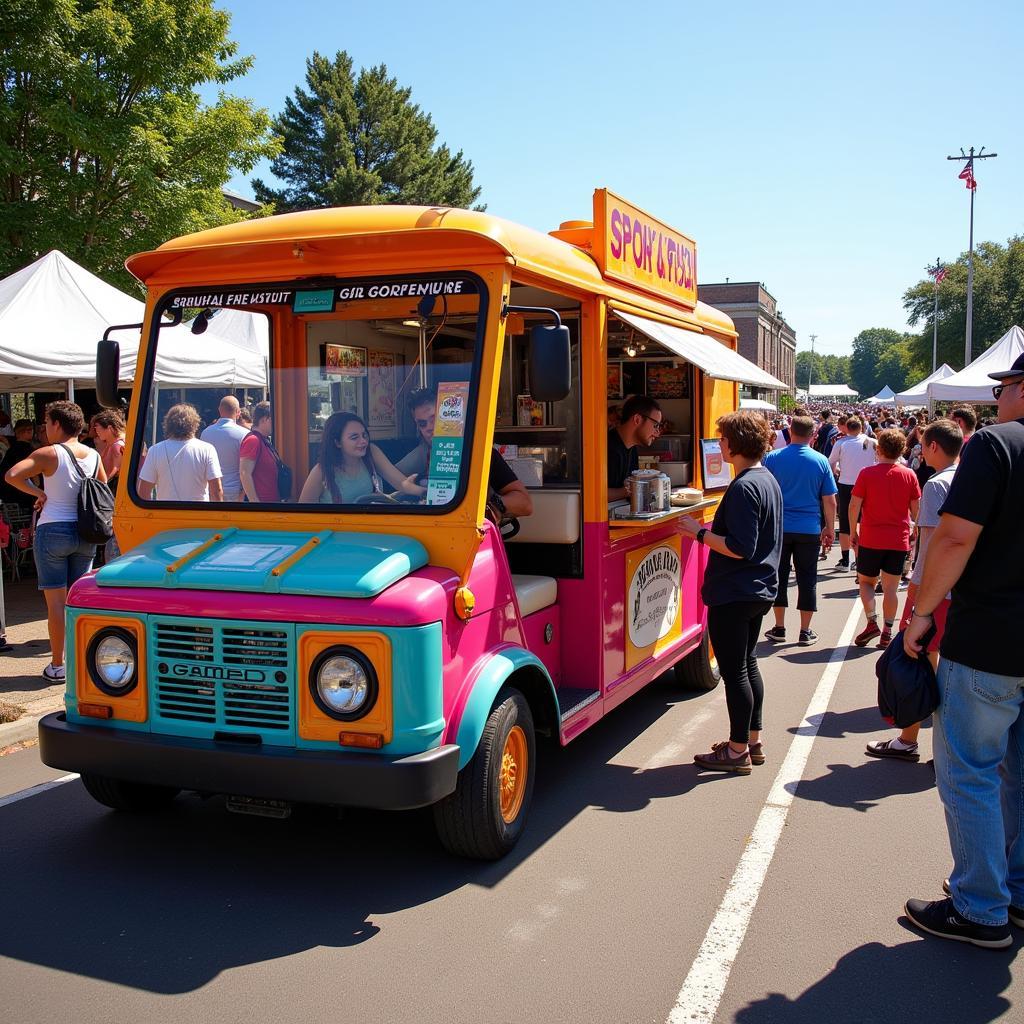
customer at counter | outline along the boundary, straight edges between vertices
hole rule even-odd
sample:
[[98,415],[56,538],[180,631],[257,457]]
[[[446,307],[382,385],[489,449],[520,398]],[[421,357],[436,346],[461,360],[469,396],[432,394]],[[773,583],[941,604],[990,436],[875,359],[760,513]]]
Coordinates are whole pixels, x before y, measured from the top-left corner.
[[608,502],[626,498],[625,482],[639,466],[637,445],[651,446],[661,433],[663,414],[658,402],[646,396],[634,395],[627,399],[621,410],[619,425],[608,431]]

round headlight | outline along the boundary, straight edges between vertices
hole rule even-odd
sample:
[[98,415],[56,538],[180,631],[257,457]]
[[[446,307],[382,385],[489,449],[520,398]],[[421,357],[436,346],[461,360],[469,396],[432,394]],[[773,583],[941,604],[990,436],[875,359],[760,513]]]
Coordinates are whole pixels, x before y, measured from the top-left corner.
[[134,637],[125,630],[103,630],[95,637],[90,645],[87,657],[91,676],[94,683],[105,693],[116,696],[125,694],[133,688],[137,679],[137,657]]
[[372,666],[362,655],[351,649],[333,648],[320,655],[313,664],[311,671],[312,692],[320,708],[332,717],[340,719],[351,719],[360,717],[370,709],[376,696],[376,681]]

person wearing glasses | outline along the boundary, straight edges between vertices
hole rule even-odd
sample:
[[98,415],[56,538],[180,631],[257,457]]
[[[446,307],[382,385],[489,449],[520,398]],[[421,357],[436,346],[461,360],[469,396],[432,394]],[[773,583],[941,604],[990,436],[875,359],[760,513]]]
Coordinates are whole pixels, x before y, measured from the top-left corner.
[[626,498],[625,482],[639,466],[637,447],[641,445],[650,447],[661,433],[663,414],[657,402],[647,396],[633,395],[622,406],[619,425],[608,431],[608,502]]
[[[492,448],[488,482],[489,490],[487,514],[497,526],[508,517],[523,518],[533,514],[533,503],[529,492],[497,450]],[[435,388],[425,387],[410,392],[407,407],[416,428],[418,442],[415,448],[396,463],[396,467],[403,476],[415,475],[417,481],[424,480],[429,472],[431,448],[435,425],[437,395]]]
[[1011,947],[1010,922],[1024,929],[1024,648],[1019,640],[1024,613],[1024,357],[1022,353],[1008,369],[988,375],[999,382],[992,390],[998,406],[998,422],[977,432],[964,447],[928,549],[911,621],[903,635],[904,651],[917,658],[949,590],[953,592],[941,643],[938,676],[940,703],[933,717],[933,750],[937,788],[944,809],[953,862],[944,900],[907,900],[905,914],[916,927],[930,934],[987,948]]

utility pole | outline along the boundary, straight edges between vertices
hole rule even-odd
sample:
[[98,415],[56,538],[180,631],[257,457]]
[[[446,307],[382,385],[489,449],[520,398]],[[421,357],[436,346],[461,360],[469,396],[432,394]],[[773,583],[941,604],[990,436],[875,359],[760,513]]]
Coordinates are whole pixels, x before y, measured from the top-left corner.
[[945,276],[945,271],[938,256],[934,267],[930,266],[926,266],[926,270],[929,275],[933,277],[934,283],[933,339],[932,366],[932,373],[934,374],[937,368],[937,330],[938,308],[938,290],[939,284]]
[[809,335],[811,343],[809,366],[808,375],[808,401],[810,401],[810,393],[813,371],[814,343],[817,337],[816,333]]
[[974,199],[977,183],[973,173],[973,164],[976,159],[996,158],[999,154],[993,153],[985,154],[982,146],[976,154],[973,145],[966,154],[961,146],[960,156],[947,156],[947,160],[964,162],[964,166],[958,177],[963,180],[970,194],[969,258],[968,267],[968,289],[966,319],[965,352],[965,367],[972,361],[973,282],[973,219]]

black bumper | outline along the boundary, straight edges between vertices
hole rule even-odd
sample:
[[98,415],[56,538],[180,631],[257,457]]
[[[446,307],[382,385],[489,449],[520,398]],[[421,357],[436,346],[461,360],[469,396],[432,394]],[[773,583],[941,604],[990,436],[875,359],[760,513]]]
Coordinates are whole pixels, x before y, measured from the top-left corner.
[[298,802],[391,809],[407,809],[433,804],[455,790],[460,747],[449,744],[418,754],[395,757],[385,755],[267,747],[158,735],[68,722],[63,711],[45,716],[39,723],[40,757],[47,766],[69,771],[176,788]]

